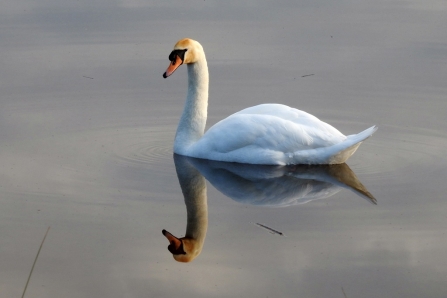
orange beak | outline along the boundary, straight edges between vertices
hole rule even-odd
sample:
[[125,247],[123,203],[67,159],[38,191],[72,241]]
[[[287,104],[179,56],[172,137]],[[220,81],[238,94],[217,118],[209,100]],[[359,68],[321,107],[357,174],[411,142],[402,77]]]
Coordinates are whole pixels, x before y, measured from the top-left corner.
[[163,75],[164,78],[166,78],[170,76],[183,62],[181,58],[177,55],[176,54],[176,59],[170,63],[170,64],[166,71]]
[[181,240],[173,235],[169,232],[165,230],[162,231],[162,232],[165,237],[167,238],[170,243],[169,247],[168,245],[168,249],[171,253],[176,254],[186,254],[183,249],[183,244]]

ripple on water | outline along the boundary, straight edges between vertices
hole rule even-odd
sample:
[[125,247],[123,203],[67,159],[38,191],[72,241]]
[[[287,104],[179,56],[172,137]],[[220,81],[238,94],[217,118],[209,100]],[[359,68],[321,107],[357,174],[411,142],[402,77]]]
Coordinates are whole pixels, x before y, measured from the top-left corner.
[[119,143],[114,146],[112,158],[119,163],[131,166],[150,166],[152,170],[155,166],[158,169],[166,169],[166,163],[172,164],[174,132],[173,128],[169,126],[161,126],[159,127],[154,127],[138,129],[121,133],[118,137]]

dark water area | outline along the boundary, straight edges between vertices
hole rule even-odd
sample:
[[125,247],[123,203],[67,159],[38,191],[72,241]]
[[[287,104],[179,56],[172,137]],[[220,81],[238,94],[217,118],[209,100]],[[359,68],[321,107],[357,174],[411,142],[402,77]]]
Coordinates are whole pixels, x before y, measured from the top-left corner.
[[[20,297],[46,230],[50,227],[24,297],[440,297],[446,297],[447,255],[447,178],[447,84],[447,30],[445,1],[383,1],[367,3],[314,1],[290,2],[247,1],[243,3],[207,1],[158,3],[153,1],[69,1],[6,1],[0,13],[0,44],[2,49],[0,75],[0,297]],[[234,112],[261,103],[281,103],[309,112],[348,135],[378,124],[379,129],[347,162],[348,171],[316,168],[277,169],[241,168],[218,164],[173,160],[173,140],[187,91],[185,66],[166,80],[161,77],[169,63],[168,56],[177,40],[184,37],[196,38],[204,46],[210,71],[210,94],[207,128]],[[200,254],[190,263],[175,262],[161,230],[165,229],[178,237],[184,237],[188,227],[199,236]],[[195,183],[206,184],[206,191],[189,198],[182,193],[182,174],[194,173]],[[365,189],[377,201],[365,198]],[[361,183],[363,191],[354,190]]]

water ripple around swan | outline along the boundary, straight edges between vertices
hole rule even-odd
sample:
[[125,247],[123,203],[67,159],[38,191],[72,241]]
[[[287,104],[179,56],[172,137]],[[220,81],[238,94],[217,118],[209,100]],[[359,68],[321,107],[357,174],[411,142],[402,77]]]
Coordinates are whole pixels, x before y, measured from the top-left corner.
[[125,165],[132,166],[149,166],[154,170],[154,166],[159,170],[166,170],[165,163],[172,163],[172,145],[174,137],[173,129],[170,127],[160,126],[162,127],[156,127],[136,129],[132,132],[126,131],[118,136],[119,140],[119,144],[114,146],[113,155],[113,159]]

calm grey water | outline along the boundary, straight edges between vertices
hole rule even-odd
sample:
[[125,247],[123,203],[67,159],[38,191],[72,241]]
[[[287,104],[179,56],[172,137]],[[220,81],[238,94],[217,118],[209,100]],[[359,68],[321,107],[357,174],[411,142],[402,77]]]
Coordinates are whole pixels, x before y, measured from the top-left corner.
[[[447,3],[441,0],[415,1],[243,1],[167,1],[17,1],[5,0],[0,13],[0,207],[0,292],[2,297],[20,297],[46,229],[51,226],[32,275],[25,297],[366,297],[447,297],[447,253],[447,156],[447,84]],[[169,62],[167,58],[175,42],[184,36],[199,40],[205,48],[210,69],[209,126],[239,109],[260,103],[273,102],[286,104],[309,112],[339,128],[345,134],[356,133],[376,123],[380,129],[360,147],[347,165],[377,200],[376,206],[349,189],[338,187],[327,197],[285,207],[258,205],[249,200],[232,199],[220,192],[218,183],[207,175],[208,226],[202,252],[192,263],[177,263],[166,248],[169,244],[161,232],[163,228],[180,237],[185,233],[187,213],[172,154],[173,137],[186,93],[186,68],[180,69],[166,81],[161,77]],[[281,232],[282,236],[256,224],[259,223]],[[250,190],[241,197],[250,199]]]

